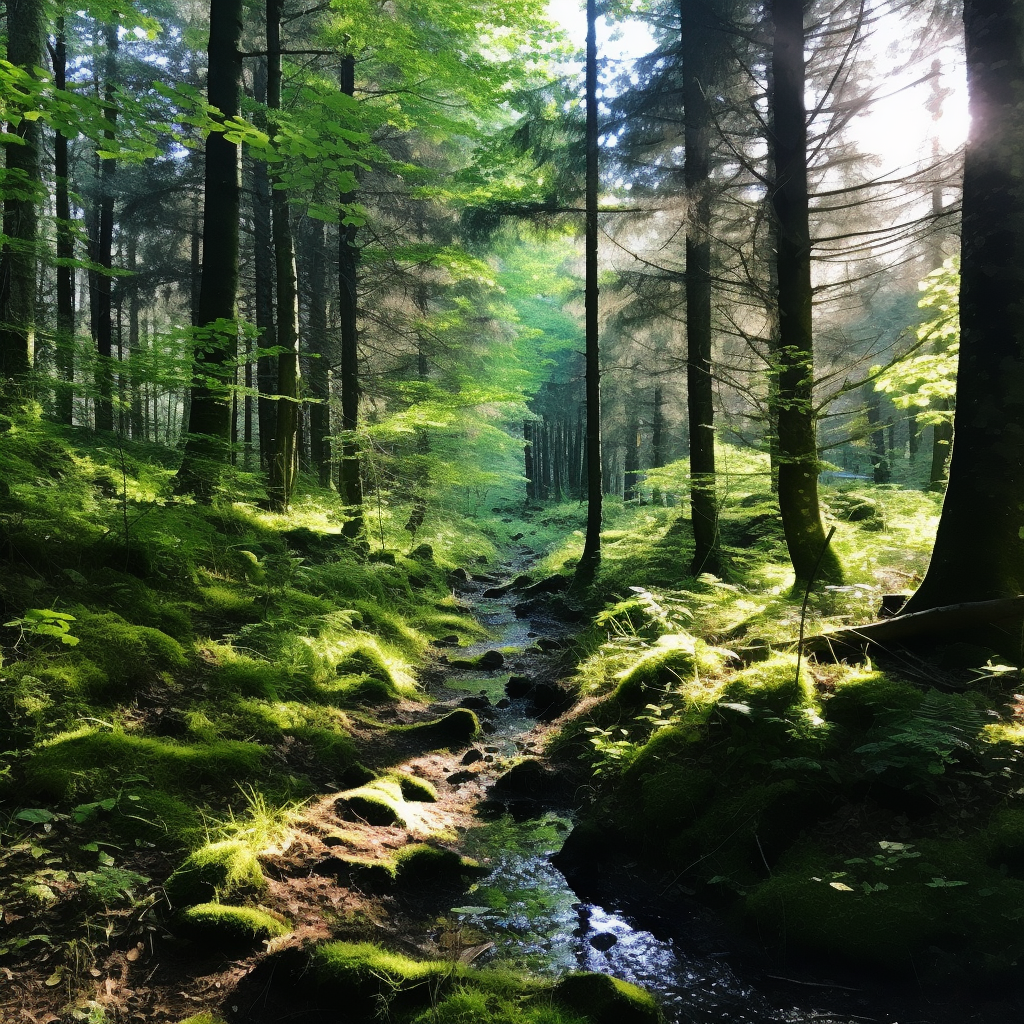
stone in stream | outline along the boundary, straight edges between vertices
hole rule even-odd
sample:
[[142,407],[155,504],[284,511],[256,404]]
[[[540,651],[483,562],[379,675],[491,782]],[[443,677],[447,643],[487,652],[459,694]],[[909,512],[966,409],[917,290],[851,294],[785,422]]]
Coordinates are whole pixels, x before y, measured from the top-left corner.
[[469,770],[464,770],[453,774],[447,777],[448,784],[457,787],[474,780],[478,778],[478,772]]
[[616,935],[611,932],[598,932],[589,939],[589,944],[594,948],[600,951],[606,951],[616,944],[618,940]]
[[469,579],[469,574],[465,568],[459,567],[449,573],[449,582],[466,583]]
[[562,649],[563,645],[561,641],[555,638],[541,636],[536,640],[536,645],[542,652],[546,653]]
[[475,747],[473,747],[462,757],[461,762],[464,765],[469,765],[484,759],[484,755],[482,751]]
[[494,669],[502,667],[505,662],[505,657],[500,651],[494,650],[490,650],[483,653],[480,657],[478,662],[481,668],[490,669]]
[[431,641],[431,645],[435,647],[458,647],[460,640],[459,635],[453,634]]
[[470,695],[462,699],[459,703],[460,707],[466,708],[477,711],[489,710],[491,706],[489,699],[485,696]]
[[555,1001],[584,1015],[595,1024],[658,1024],[663,1018],[654,998],[647,992],[637,986],[605,974],[595,973],[570,974],[557,983],[553,993]]
[[525,803],[536,804],[558,803],[566,801],[571,795],[569,784],[556,772],[548,768],[537,759],[527,758],[517,764],[497,779],[490,789],[488,795],[489,801],[519,804]]
[[533,687],[533,682],[529,677],[520,675],[511,675],[505,687],[506,694],[510,699],[515,699],[527,696]]

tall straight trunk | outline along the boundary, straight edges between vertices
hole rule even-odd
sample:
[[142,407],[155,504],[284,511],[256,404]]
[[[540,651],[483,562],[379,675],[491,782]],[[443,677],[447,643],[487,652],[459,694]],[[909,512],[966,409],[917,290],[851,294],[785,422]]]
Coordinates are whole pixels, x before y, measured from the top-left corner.
[[[931,461],[929,477],[929,490],[941,492],[946,487],[947,467],[950,457],[953,438],[953,420],[945,419],[940,422],[934,424],[932,430],[932,440]],[[942,411],[950,412],[951,407],[950,399],[940,399],[937,404]]]
[[712,211],[712,188],[710,168],[712,119],[708,96],[715,70],[716,27],[700,22],[708,20],[703,5],[691,12],[692,0],[685,0],[680,4],[684,118],[684,179],[688,204],[686,231],[686,308],[687,370],[691,516],[695,546],[690,570],[695,574],[720,571],[721,564],[715,473],[715,443],[712,362],[712,295],[710,230]]
[[[102,159],[100,164],[98,232],[96,251],[93,258],[100,268],[96,276],[95,339],[97,353],[95,417],[95,426],[98,431],[110,431],[114,429],[113,395],[114,385],[112,275],[113,260],[112,256],[116,170],[116,159]],[[106,120],[113,126],[118,114],[114,93],[118,44],[117,26],[108,24],[102,29],[106,50],[104,77],[104,112]],[[116,135],[111,126],[104,131],[104,137],[111,142]]]
[[[203,501],[211,498],[221,469],[226,461],[231,433],[231,397],[237,359],[236,300],[239,274],[240,146],[227,140],[221,132],[211,132],[206,141],[205,190],[203,226],[203,265],[196,318],[199,332],[194,357],[195,370],[190,393],[185,451],[176,486],[180,492],[195,492]],[[240,106],[241,56],[238,49],[242,28],[242,0],[211,0],[208,54],[208,100],[227,117],[238,115]]]
[[313,357],[309,365],[308,388],[312,402],[308,407],[308,431],[312,464],[316,469],[320,485],[327,488],[331,482],[330,414],[330,346],[328,334],[326,227],[324,222],[307,218],[304,236],[308,243],[309,289],[308,325],[309,335],[309,349]]
[[911,463],[915,463],[920,446],[921,428],[916,416],[912,414],[908,418],[907,422],[908,428],[908,455]]
[[562,422],[560,418],[556,418],[552,430],[552,483],[555,501],[561,502],[563,498],[562,472],[563,468],[562,445]]
[[778,384],[779,503],[790,558],[798,581],[808,581],[815,572],[820,580],[841,581],[842,568],[834,551],[827,546],[820,511],[817,480],[819,469],[813,402],[813,351],[811,261],[808,203],[807,160],[806,74],[804,48],[803,0],[773,0],[775,38],[772,54],[773,91],[769,101],[773,109],[774,128],[772,150],[774,173],[772,200],[778,230],[777,253],[779,325]]
[[[272,188],[266,165],[262,160],[253,160],[251,167],[253,186],[252,200],[254,235],[255,313],[260,349],[273,349],[276,344],[276,331],[274,315],[274,255],[271,220]],[[270,467],[276,429],[276,408],[272,396],[276,389],[277,371],[276,355],[258,355],[257,360],[257,413],[261,467]],[[265,57],[256,57],[253,70],[254,98],[258,104],[267,104],[267,65]],[[257,111],[257,126],[266,127],[265,120]]]
[[635,500],[639,497],[638,490],[638,481],[640,466],[641,431],[639,423],[635,416],[631,415],[626,428],[626,446],[624,464],[624,481],[623,496],[625,501]]
[[[56,219],[56,364],[59,383],[57,390],[55,408],[57,421],[70,426],[73,421],[74,343],[75,328],[73,267],[74,249],[68,178],[68,138],[58,131],[54,138],[55,209]],[[66,90],[67,50],[64,16],[59,16],[56,21],[54,42],[51,52],[55,85],[58,90]]]
[[[274,446],[269,468],[269,495],[272,507],[282,511],[288,507],[298,472],[298,436],[300,391],[299,342],[299,309],[295,249],[287,194],[279,177],[272,176],[272,221],[276,274],[278,370],[276,392],[276,416]],[[282,98],[282,61],[280,31],[283,0],[266,0],[268,62],[267,105],[270,110],[280,110]]]
[[[665,463],[664,446],[664,396],[661,384],[654,387],[651,441],[651,466],[655,469],[663,467]],[[659,506],[664,502],[660,487],[654,486],[652,490],[652,503]]]
[[881,396],[869,382],[865,387],[866,409],[868,425],[873,428],[870,432],[870,456],[873,472],[873,482],[877,484],[889,483],[891,477],[889,460],[887,456],[884,433],[884,426],[881,421]]
[[587,421],[586,427],[587,487],[587,519],[583,552],[578,569],[582,579],[594,573],[601,559],[602,484],[600,368],[598,257],[598,203],[599,171],[596,20],[596,0],[587,0],[586,11],[587,25],[586,48],[586,100],[585,249],[585,348]]
[[[348,193],[340,195],[340,212],[338,250],[339,298],[341,328],[340,379],[343,437],[340,468],[340,491],[351,518],[343,525],[343,535],[360,540],[364,532],[362,487],[360,472],[359,450],[356,435],[359,425],[359,405],[361,390],[359,374],[358,343],[358,267],[360,251],[356,243],[357,225],[346,222],[346,206],[355,200],[354,194]],[[339,71],[339,87],[344,95],[352,97],[355,91],[355,62],[353,56],[344,56]]]
[[[137,279],[133,276],[126,281],[128,304],[128,342],[130,373],[130,427],[131,437],[136,440],[144,438],[143,394],[142,353],[140,337],[140,300]],[[134,276],[137,272],[137,235],[133,232],[127,242],[127,269]]]
[[524,419],[523,426],[524,448],[524,468],[526,480],[526,494],[527,502],[534,500],[536,496],[535,475],[535,465],[532,422]]
[[[24,143],[5,146],[7,188],[3,201],[3,248],[0,254],[0,406],[13,408],[21,403],[27,394],[29,373],[33,362],[35,325],[37,214],[35,205],[40,183],[39,153],[41,132],[37,121],[24,119],[10,130]],[[43,18],[41,0],[7,0],[7,61],[29,71],[42,63]]]
[[[1017,0],[966,0],[964,11],[970,129],[966,150],[962,206],[960,318],[960,346],[953,447],[947,488],[931,561],[924,580],[905,608],[910,612],[962,601],[980,601],[1017,595],[1024,591],[1024,460],[1024,409],[1019,382],[1024,378],[1024,120],[1019,113],[1024,91],[1024,6]],[[999,643],[1021,653],[1020,623]]]

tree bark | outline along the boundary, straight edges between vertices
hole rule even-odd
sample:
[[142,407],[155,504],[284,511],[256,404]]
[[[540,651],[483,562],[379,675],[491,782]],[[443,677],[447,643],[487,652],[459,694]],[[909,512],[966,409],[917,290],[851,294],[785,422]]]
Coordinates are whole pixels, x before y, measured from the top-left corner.
[[[14,408],[27,396],[29,374],[34,358],[37,223],[36,200],[40,185],[39,151],[41,134],[38,121],[24,119],[10,130],[25,143],[6,146],[6,193],[3,200],[3,234],[5,239],[0,257],[0,406]],[[40,0],[7,0],[7,61],[30,72],[42,62],[43,18]]]
[[524,419],[523,426],[524,448],[524,469],[526,480],[526,494],[527,502],[533,501],[536,496],[533,441],[532,434],[532,422]]
[[[953,422],[948,419],[932,424],[932,439],[931,460],[929,478],[929,490],[942,492],[946,485],[948,464],[950,459],[953,436]],[[950,403],[948,399],[939,399],[936,404],[947,413],[950,409]]]
[[868,425],[873,428],[870,433],[870,458],[873,470],[873,483],[878,484],[885,484],[890,482],[891,473],[885,445],[884,426],[881,422],[881,396],[870,381],[865,387],[866,410]]
[[596,571],[601,558],[602,486],[598,257],[598,204],[599,170],[596,22],[596,0],[587,0],[586,73],[585,276],[585,330],[586,400],[587,518],[583,553],[577,570],[583,582]]
[[817,566],[818,579],[836,583],[842,579],[841,564],[831,547],[826,548],[817,489],[819,467],[813,404],[813,348],[811,263],[808,202],[803,0],[773,0],[774,32],[772,63],[773,90],[769,100],[773,110],[772,156],[775,176],[771,191],[777,226],[777,257],[779,325],[778,386],[779,503],[788,548],[797,581],[807,581]]
[[[175,484],[178,492],[193,492],[203,500],[209,500],[227,456],[231,433],[231,397],[237,359],[236,301],[239,272],[238,232],[240,204],[239,146],[225,139],[222,133],[211,132],[206,143],[205,190],[203,226],[203,262],[196,319],[200,333],[196,346],[184,458]],[[208,100],[227,117],[238,115],[242,59],[238,49],[242,28],[242,0],[211,0],[208,57]]]
[[[355,197],[351,192],[340,195],[339,248],[339,296],[341,327],[340,375],[343,437],[340,470],[340,491],[351,518],[343,525],[343,534],[354,540],[361,540],[364,534],[363,501],[358,442],[355,435],[359,427],[359,405],[361,392],[358,344],[358,264],[360,252],[357,242],[357,225],[345,222],[346,214],[344,207],[353,202]],[[353,56],[344,56],[340,66],[339,81],[341,92],[350,97],[355,93],[355,62]]]
[[[280,511],[287,510],[298,473],[298,434],[300,393],[299,340],[299,309],[295,249],[287,193],[278,177],[272,176],[272,219],[276,277],[277,345],[280,350],[277,357],[276,416],[274,445],[270,462],[268,495],[272,507]],[[267,0],[266,6],[268,63],[267,102],[269,110],[280,110],[282,101],[282,61],[280,32],[283,0]]]
[[331,483],[330,409],[330,345],[328,335],[326,227],[323,222],[307,218],[305,236],[308,242],[309,288],[310,297],[308,311],[309,350],[316,358],[311,358],[308,383],[310,397],[314,400],[309,406],[309,438],[312,464],[316,469],[320,485],[327,488]]
[[[102,159],[100,163],[98,228],[97,245],[93,258],[100,268],[96,276],[95,307],[95,342],[97,351],[95,417],[96,431],[112,431],[115,427],[113,405],[114,375],[113,351],[112,256],[116,171],[117,165],[116,159]],[[117,25],[106,24],[103,29],[106,51],[104,75],[104,115],[111,125],[115,125],[117,114],[114,92],[118,44]],[[116,135],[111,126],[104,131],[104,138],[112,142]]]
[[[69,191],[68,138],[58,131],[54,138],[55,203],[56,225],[56,363],[59,382],[55,406],[57,421],[66,425],[73,424],[74,376],[74,342],[75,330],[73,272],[74,246]],[[55,87],[60,90],[66,89],[67,56],[65,18],[61,16],[57,19],[52,57]]]
[[[272,192],[270,178],[264,161],[252,160],[255,293],[255,315],[261,349],[273,349],[276,345],[276,330],[274,314],[274,252],[271,220]],[[258,393],[257,407],[260,459],[261,466],[270,467],[276,430],[276,407],[271,395],[275,392],[278,372],[276,355],[257,355],[256,373]],[[253,94],[257,104],[267,104],[267,65],[265,57],[256,57],[253,70]],[[266,128],[265,118],[257,111],[257,125]]]
[[[1017,0],[967,0],[964,10],[970,126],[965,161],[961,247],[960,348],[953,446],[947,489],[930,565],[922,584],[906,605],[908,614],[960,601],[983,601],[1019,595],[1024,591],[1024,405],[1020,383],[1024,378],[1024,119],[1020,114],[1024,88],[1024,6]],[[1019,629],[1013,637],[1018,653],[1021,645]]]
[[710,230],[712,210],[712,187],[710,169],[712,119],[707,94],[715,71],[715,27],[707,24],[706,7],[698,3],[696,12],[689,9],[693,0],[684,0],[680,5],[684,119],[684,180],[688,204],[685,272],[688,404],[691,515],[695,546],[691,567],[692,573],[721,572],[721,565],[715,473],[715,447],[712,360],[712,295]]

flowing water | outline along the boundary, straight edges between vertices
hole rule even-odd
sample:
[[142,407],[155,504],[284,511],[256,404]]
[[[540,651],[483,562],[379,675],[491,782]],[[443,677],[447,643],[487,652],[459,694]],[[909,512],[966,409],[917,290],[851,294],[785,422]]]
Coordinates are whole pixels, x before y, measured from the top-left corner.
[[[658,998],[671,1024],[780,1024],[865,1024],[931,1024],[935,1017],[903,1017],[859,996],[857,989],[789,980],[801,995],[820,990],[822,1006],[816,1006],[813,997],[789,1003],[783,995],[765,995],[735,972],[725,954],[707,953],[708,942],[687,943],[670,937],[660,937],[636,925],[621,908],[583,903],[551,860],[573,825],[569,816],[549,811],[529,820],[517,820],[506,814],[467,830],[462,840],[465,852],[491,867],[491,873],[471,889],[448,916],[462,923],[464,946],[493,941],[487,961],[553,976],[580,970],[604,972],[645,987]],[[497,645],[522,649],[531,644],[539,629],[551,633],[550,624],[515,618],[512,609],[514,598],[478,599],[474,610],[498,638]],[[534,724],[521,699],[497,712],[493,721],[498,730],[487,738],[488,748],[509,755],[522,748],[522,738]],[[495,704],[508,677],[508,672],[452,674],[448,686],[487,694]],[[466,653],[480,653],[496,642],[471,647]]]

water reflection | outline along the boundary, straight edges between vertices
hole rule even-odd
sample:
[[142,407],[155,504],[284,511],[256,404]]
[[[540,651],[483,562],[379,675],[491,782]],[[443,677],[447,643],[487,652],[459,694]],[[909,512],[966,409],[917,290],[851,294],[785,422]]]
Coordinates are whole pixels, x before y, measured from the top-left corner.
[[670,940],[660,940],[647,931],[633,927],[626,916],[598,906],[580,902],[549,858],[559,848],[572,822],[550,812],[537,819],[518,822],[507,816],[471,829],[466,836],[466,852],[491,866],[491,873],[469,892],[462,907],[453,908],[452,914],[465,920],[467,928],[495,943],[490,962],[551,976],[581,970],[604,972],[648,988],[661,1001],[667,1019],[674,1024],[811,1024],[855,1024],[866,1019],[827,1012],[774,1006],[736,976],[727,963],[714,957],[689,954]]

